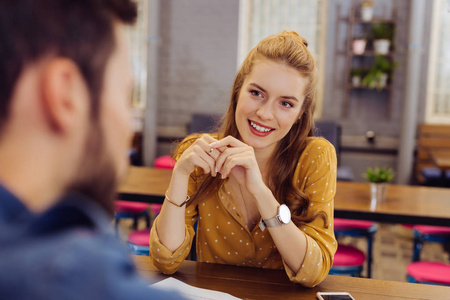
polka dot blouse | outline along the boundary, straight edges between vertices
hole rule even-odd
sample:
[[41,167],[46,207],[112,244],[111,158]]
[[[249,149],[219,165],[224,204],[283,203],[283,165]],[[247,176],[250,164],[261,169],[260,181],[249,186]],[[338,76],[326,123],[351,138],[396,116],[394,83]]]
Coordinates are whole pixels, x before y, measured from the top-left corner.
[[[326,214],[330,223],[325,226],[323,218],[317,218],[311,222],[298,227],[307,236],[307,250],[305,258],[299,271],[295,273],[285,264],[272,239],[267,229],[263,231],[257,226],[251,231],[247,228],[241,211],[227,183],[223,184],[216,194],[195,206],[191,204],[186,207],[185,221],[186,238],[180,247],[173,253],[159,242],[156,225],[152,228],[150,236],[150,253],[156,267],[164,273],[170,274],[175,272],[189,253],[194,235],[194,223],[198,221],[196,245],[198,261],[204,262],[277,269],[284,268],[291,281],[310,287],[316,285],[325,279],[332,265],[337,246],[333,228],[333,203],[336,187],[336,172],[337,162],[334,148],[329,142],[322,138],[309,138],[308,144],[299,159],[293,180],[295,184],[309,196],[310,204],[307,219],[321,211]],[[191,176],[188,191],[188,195],[193,195],[200,185],[195,176]]]

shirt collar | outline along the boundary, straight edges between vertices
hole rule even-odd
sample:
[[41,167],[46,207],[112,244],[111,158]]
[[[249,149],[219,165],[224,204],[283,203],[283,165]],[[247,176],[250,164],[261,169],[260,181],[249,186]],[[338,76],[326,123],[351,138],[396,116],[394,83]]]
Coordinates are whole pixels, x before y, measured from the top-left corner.
[[9,222],[24,218],[31,218],[33,215],[23,203],[14,195],[1,184],[0,185],[0,222]]

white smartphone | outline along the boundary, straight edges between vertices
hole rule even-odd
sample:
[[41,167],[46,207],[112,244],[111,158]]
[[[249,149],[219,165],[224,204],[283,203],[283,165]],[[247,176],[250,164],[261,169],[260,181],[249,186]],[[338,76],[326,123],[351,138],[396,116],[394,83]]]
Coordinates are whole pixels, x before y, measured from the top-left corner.
[[316,295],[318,300],[355,300],[349,293],[345,292],[318,292]]

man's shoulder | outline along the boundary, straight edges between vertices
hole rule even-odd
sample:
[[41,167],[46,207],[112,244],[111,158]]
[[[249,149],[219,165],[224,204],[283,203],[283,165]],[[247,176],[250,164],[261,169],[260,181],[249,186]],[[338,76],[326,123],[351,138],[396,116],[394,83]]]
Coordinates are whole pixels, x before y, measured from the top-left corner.
[[[0,295],[10,295],[17,299],[33,298],[38,299],[64,299],[95,298],[124,299],[130,297],[134,299],[142,299],[149,297],[154,293],[143,280],[139,278],[128,250],[125,246],[115,235],[111,227],[111,221],[107,214],[97,205],[88,201],[82,195],[71,195],[49,210],[22,226],[0,251]],[[175,296],[171,293],[161,293],[161,297]],[[20,285],[28,286],[26,290],[21,289]]]

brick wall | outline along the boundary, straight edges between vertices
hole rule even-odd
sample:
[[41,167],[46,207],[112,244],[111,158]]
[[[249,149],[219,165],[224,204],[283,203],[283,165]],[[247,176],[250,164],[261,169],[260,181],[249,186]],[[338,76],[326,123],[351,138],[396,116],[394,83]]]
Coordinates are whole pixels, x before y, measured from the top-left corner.
[[[165,0],[160,2],[160,28],[161,42],[159,50],[158,103],[158,127],[185,127],[190,121],[193,112],[209,113],[223,113],[228,105],[230,91],[236,70],[239,10],[239,0],[191,0],[187,1],[175,0]],[[162,154],[168,151],[166,145],[160,141],[159,145],[158,154]]]

